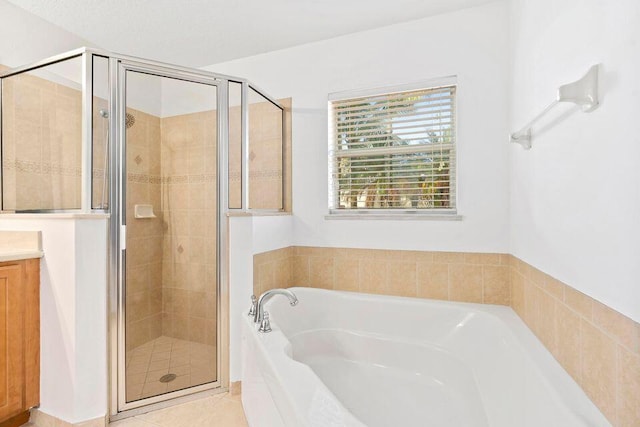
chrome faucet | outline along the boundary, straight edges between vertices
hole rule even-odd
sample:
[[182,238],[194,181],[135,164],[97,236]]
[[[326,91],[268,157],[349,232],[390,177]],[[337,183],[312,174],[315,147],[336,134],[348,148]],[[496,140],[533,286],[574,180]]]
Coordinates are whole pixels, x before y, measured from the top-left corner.
[[255,317],[255,316],[257,308],[257,299],[255,295],[251,295],[251,305],[249,310],[247,314],[248,316],[256,318]]
[[269,299],[275,295],[279,294],[287,296],[289,300],[290,306],[295,306],[298,302],[296,295],[292,292],[286,289],[273,289],[263,293],[259,298],[257,302],[257,308],[254,315],[254,323],[260,323],[260,332],[267,332],[271,331],[268,314],[264,310],[264,305]]

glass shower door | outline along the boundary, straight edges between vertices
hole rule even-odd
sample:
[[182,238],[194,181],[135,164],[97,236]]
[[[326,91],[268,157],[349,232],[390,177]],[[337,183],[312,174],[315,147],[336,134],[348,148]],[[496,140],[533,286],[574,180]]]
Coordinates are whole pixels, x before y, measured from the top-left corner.
[[158,402],[166,398],[214,387],[219,378],[218,311],[218,230],[217,140],[218,89],[215,84],[193,81],[161,72],[128,69],[125,73],[124,110],[120,115],[120,133],[124,138],[124,167],[121,176],[122,200],[121,221],[126,228],[126,248],[124,252],[121,293],[125,297],[120,344],[124,346],[119,377],[122,386],[119,401],[123,408]]

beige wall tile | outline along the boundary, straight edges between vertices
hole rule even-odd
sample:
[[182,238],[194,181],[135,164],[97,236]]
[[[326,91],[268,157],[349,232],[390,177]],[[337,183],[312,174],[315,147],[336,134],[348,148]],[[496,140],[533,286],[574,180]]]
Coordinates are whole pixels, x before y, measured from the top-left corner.
[[539,295],[538,320],[537,321],[538,335],[540,339],[546,347],[552,354],[556,352],[557,347],[556,322],[556,315],[557,317],[555,300],[548,294],[541,291]]
[[332,257],[318,256],[309,256],[310,286],[325,289],[334,289],[334,260]]
[[514,258],[512,255],[508,254],[500,254],[500,265],[504,265],[511,266],[513,261],[512,259]]
[[296,246],[295,251],[296,255],[312,256],[321,257],[334,257],[336,250],[335,248],[319,247],[314,247]]
[[482,302],[482,282],[483,278],[482,273],[482,266],[461,264],[451,264],[449,267],[449,296],[452,301],[458,301],[480,303]]
[[482,253],[464,253],[464,262],[468,264],[491,265],[500,265],[500,254]]
[[417,297],[416,266],[416,262],[406,262],[394,260],[387,262],[387,287],[386,292],[390,295],[413,297]]
[[529,280],[525,278],[524,283],[524,297],[525,303],[524,320],[527,324],[538,337],[540,337],[539,325],[541,300],[543,291]]
[[361,292],[367,293],[382,294],[386,293],[386,263],[379,260],[369,259],[361,259],[359,262],[359,275],[360,283],[359,288]]
[[256,257],[254,254],[253,263],[253,292],[254,296],[259,294],[260,286],[260,282],[258,274],[259,268],[260,263],[257,262]]
[[613,424],[617,424],[616,411],[616,346],[613,340],[588,322],[583,319],[581,323],[581,345],[582,361],[581,366],[582,380],[581,385],[594,403]]
[[483,279],[483,302],[489,304],[493,304],[510,305],[510,297],[511,293],[510,284],[510,268],[506,266],[483,265],[482,269]]
[[565,299],[564,301],[567,305],[576,311],[586,319],[591,321],[593,310],[593,300],[588,296],[574,289],[569,286],[566,286],[564,294]]
[[618,426],[625,427],[640,426],[640,355],[633,353],[620,345],[618,348],[618,367],[617,382],[618,386],[617,395],[617,410]]
[[413,254],[412,255],[416,262],[421,263],[433,263],[434,261],[434,253],[429,251],[409,251]]
[[566,286],[562,282],[548,275],[545,275],[543,287],[547,292],[553,296],[561,301],[565,300],[564,299],[564,290]]
[[465,257],[465,253],[453,252],[433,252],[433,262],[438,263],[464,263]]
[[442,264],[418,262],[417,265],[417,293],[418,297],[445,300],[449,300],[449,272],[447,264]]
[[359,288],[359,264],[358,259],[339,257],[335,257],[335,273],[334,281],[335,279],[334,288],[337,290],[358,292]]
[[579,315],[565,305],[556,299],[555,304],[556,317],[555,315],[555,325],[557,341],[556,351],[553,354],[563,367],[579,384],[582,379],[581,372],[581,336],[580,319]]
[[192,316],[202,318],[206,317],[206,308],[207,308],[205,299],[206,295],[204,292],[189,292],[189,309],[188,313]]
[[297,255],[292,257],[292,274],[293,286],[310,286],[310,281],[309,256],[305,256]]
[[269,262],[259,265],[258,267],[259,287],[259,291],[257,295],[262,294],[264,291],[272,289],[275,287],[275,266],[273,262]]
[[373,258],[388,261],[416,262],[416,251],[392,250],[377,250],[373,252]]
[[523,320],[525,316],[525,302],[524,283],[524,279],[522,275],[513,268],[512,268],[510,273],[511,283],[511,303],[512,307]]
[[280,288],[286,288],[291,286],[292,278],[292,267],[290,258],[284,258],[273,261],[274,267],[274,273],[275,287]]
[[518,272],[524,276],[526,273],[527,264],[518,258],[514,256],[513,255],[511,259],[512,261],[512,267]]
[[373,259],[374,257],[375,250],[354,248],[334,248],[333,256],[341,258],[362,259]]
[[525,272],[525,276],[529,281],[537,286],[543,286],[545,282],[546,276],[547,275],[534,267],[527,265]]
[[617,341],[636,354],[640,351],[638,340],[638,324],[632,320],[601,303],[597,301],[593,301],[593,323],[609,334],[615,337]]

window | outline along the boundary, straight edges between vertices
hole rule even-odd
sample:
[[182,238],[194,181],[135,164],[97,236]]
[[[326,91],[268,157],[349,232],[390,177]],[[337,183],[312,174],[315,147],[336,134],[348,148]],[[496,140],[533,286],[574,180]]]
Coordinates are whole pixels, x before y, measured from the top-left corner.
[[436,87],[406,90],[389,90],[371,95],[346,98],[338,94],[330,97],[329,107],[330,125],[330,165],[329,206],[331,214],[344,213],[433,213],[456,214],[455,151],[455,113],[456,85],[450,84]]

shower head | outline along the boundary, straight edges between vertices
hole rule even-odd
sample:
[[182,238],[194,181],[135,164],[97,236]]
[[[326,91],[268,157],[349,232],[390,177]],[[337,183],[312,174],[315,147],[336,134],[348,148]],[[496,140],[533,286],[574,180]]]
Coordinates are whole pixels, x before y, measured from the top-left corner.
[[[136,117],[129,113],[126,113],[125,122],[126,129],[128,129],[132,127],[135,123],[136,119],[134,118]],[[102,108],[99,112],[100,116],[106,119],[110,118],[109,117],[109,114],[107,110],[103,109]]]

